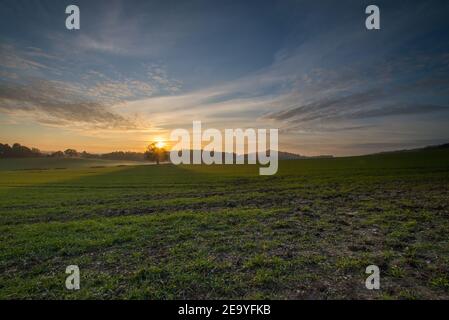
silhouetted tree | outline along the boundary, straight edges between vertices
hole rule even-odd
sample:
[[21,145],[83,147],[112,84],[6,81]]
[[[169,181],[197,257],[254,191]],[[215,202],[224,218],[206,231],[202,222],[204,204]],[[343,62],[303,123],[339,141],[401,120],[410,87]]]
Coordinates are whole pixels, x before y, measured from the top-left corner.
[[144,153],[145,159],[149,160],[150,161],[154,161],[158,164],[162,161],[166,160],[167,158],[167,153],[165,149],[157,147],[157,146],[156,142],[152,142],[147,148],[146,152]]
[[7,144],[0,144],[0,157],[3,158],[13,158],[34,157],[38,157],[42,156],[42,155],[39,149],[33,148],[31,149],[25,146],[23,146],[18,143],[14,143],[12,147],[11,147]]
[[78,156],[78,152],[74,149],[68,149],[64,151],[64,154],[69,157],[74,157]]
[[0,142],[0,158],[6,158],[11,156],[11,147],[7,144],[1,144]]

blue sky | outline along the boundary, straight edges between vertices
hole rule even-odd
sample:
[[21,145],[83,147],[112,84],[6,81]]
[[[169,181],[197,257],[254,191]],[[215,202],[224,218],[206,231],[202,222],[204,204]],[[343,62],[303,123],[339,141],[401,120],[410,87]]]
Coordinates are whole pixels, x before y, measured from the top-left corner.
[[[167,137],[173,128],[190,128],[193,120],[201,120],[205,127],[226,128],[280,128],[280,149],[310,155],[323,154],[350,155],[421,146],[448,142],[449,134],[449,3],[444,1],[150,1],[1,1],[0,8],[0,134],[2,142],[18,142],[48,150],[72,147],[93,152],[117,150],[142,150],[150,140]],[[381,13],[381,31],[368,31],[365,27],[365,7],[370,4],[379,5]],[[81,12],[81,30],[70,31],[65,28],[65,6],[77,4]]]

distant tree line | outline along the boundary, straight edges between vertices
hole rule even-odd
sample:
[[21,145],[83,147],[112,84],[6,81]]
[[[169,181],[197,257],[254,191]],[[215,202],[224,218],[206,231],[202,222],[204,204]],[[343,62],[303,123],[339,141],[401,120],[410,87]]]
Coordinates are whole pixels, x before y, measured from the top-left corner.
[[[97,154],[87,153],[86,151],[80,152],[74,149],[67,149],[64,151],[58,151],[49,153],[45,153],[36,148],[29,148],[18,143],[14,143],[12,146],[0,143],[0,158],[21,158],[42,157],[65,158],[105,159],[105,160],[148,161],[156,162],[157,163],[167,161],[169,158],[169,152],[162,148],[158,148],[156,143],[150,144],[145,152],[146,153],[117,151],[103,154]],[[307,157],[286,152],[282,152],[278,152],[279,159],[289,160],[294,159],[309,158]],[[225,161],[226,153],[222,153],[220,152],[223,164]],[[184,150],[190,153],[190,161],[192,164],[193,153],[188,150]],[[232,157],[234,162],[237,156],[233,152]],[[247,162],[248,158],[247,153],[244,157],[244,161]],[[323,155],[317,157],[327,158],[333,156],[327,156]]]
[[25,146],[20,145],[19,143],[14,143],[11,147],[7,144],[1,144],[0,142],[0,158],[23,158],[38,157],[42,156],[42,154],[39,149],[33,148],[29,148]]
[[132,152],[127,152],[119,151],[103,154],[95,154],[87,153],[86,151],[80,152],[74,149],[67,149],[64,151],[57,151],[49,153],[42,153],[39,149],[35,148],[30,148],[22,145],[18,143],[15,143],[11,146],[7,144],[0,144],[0,158],[24,158],[41,157],[64,158],[79,158],[96,159],[117,160],[140,161],[144,161],[145,157],[144,153]]

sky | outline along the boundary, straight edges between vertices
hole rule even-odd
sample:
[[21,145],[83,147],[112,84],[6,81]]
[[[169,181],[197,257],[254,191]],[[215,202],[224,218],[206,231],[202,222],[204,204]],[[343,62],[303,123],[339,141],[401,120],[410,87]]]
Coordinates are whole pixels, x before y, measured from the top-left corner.
[[[354,155],[440,144],[449,142],[449,1],[289,1],[216,0],[198,1],[35,1],[2,0],[0,4],[0,143],[17,143],[50,151],[72,148],[98,153],[120,150],[143,151],[150,141],[168,139],[170,132],[177,128],[191,129],[193,120],[202,122],[204,128],[279,128],[279,150],[308,155],[332,154],[337,156]],[[80,30],[67,30],[65,7],[72,3],[80,7]],[[380,9],[380,30],[367,30],[365,7],[375,3]]]

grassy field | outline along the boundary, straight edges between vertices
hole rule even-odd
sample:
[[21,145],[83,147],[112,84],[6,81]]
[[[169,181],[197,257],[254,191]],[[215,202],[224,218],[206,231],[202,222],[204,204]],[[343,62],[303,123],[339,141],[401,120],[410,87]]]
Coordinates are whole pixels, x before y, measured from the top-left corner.
[[[449,298],[449,149],[430,150],[348,158],[281,161],[278,174],[274,176],[258,176],[258,166],[127,166],[71,165],[67,163],[31,164],[24,169],[14,160],[1,160],[0,165],[0,299],[20,298],[47,299],[59,298],[140,299],[224,298],[321,299],[337,298],[378,299]],[[381,268],[381,289],[372,291],[365,289],[365,268],[372,263]],[[75,292],[65,289],[65,267],[74,264],[81,270],[81,289]],[[30,170],[38,167],[66,169]]]

